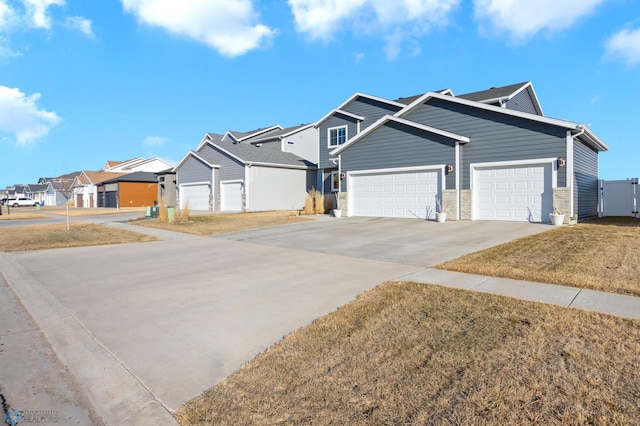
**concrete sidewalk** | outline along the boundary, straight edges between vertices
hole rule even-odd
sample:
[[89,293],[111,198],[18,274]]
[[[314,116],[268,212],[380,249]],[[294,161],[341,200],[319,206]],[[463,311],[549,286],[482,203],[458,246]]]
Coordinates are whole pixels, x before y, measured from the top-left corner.
[[640,319],[640,297],[631,296],[559,285],[484,276],[443,270],[432,268],[427,268],[398,278],[398,280],[435,284],[453,288],[489,293],[545,303],[615,315],[623,317]]

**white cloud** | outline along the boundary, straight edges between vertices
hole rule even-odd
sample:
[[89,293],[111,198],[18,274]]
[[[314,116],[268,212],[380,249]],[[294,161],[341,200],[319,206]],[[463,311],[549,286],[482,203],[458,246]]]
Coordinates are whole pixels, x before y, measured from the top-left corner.
[[94,38],[94,34],[92,28],[92,21],[83,17],[77,16],[67,17],[65,21],[65,26],[76,30],[80,32],[86,36],[90,38]]
[[297,31],[306,35],[312,40],[330,41],[346,30],[364,34],[383,34],[386,42],[384,49],[388,59],[393,59],[399,55],[403,44],[413,41],[434,27],[446,26],[449,14],[459,5],[460,0],[288,0],[290,6],[294,16]]
[[155,146],[164,145],[168,140],[168,138],[159,136],[148,136],[143,140],[143,144],[149,146]]
[[606,0],[473,0],[475,18],[479,21],[482,30],[498,33],[507,33],[514,42],[523,42],[541,31],[546,30],[552,32],[569,28],[578,20],[594,12],[597,7]]
[[22,0],[27,11],[27,15],[30,20],[32,25],[38,28],[49,29],[51,28],[51,19],[47,12],[49,7],[53,5],[62,6],[66,5],[65,0]]
[[38,108],[36,104],[40,97],[40,93],[35,93],[29,96],[26,95],[17,88],[11,88],[4,86],[0,86],[0,132],[7,133],[13,135],[17,143],[23,145],[36,140],[45,136],[49,133],[50,129],[57,125],[61,120],[56,113],[43,110]]
[[241,55],[260,46],[262,42],[275,34],[275,30],[258,23],[258,15],[253,8],[252,0],[184,0],[180,1],[172,0],[121,0],[125,10],[135,15],[140,22],[165,29],[175,34],[187,37],[210,46],[223,55],[232,57]]
[[606,48],[607,56],[611,57],[620,58],[630,66],[636,65],[640,63],[640,28],[633,29],[629,28],[625,28],[615,34],[606,41]]

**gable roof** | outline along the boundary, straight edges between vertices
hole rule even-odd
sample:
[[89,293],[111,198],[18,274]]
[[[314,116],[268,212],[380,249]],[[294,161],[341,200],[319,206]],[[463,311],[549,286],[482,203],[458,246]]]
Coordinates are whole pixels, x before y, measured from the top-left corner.
[[157,175],[153,172],[147,172],[139,171],[135,172],[126,174],[110,179],[100,182],[105,184],[109,183],[124,182],[130,182],[153,183],[157,183]]
[[359,120],[364,120],[364,117],[359,116],[348,112],[342,109],[351,102],[359,97],[361,97],[401,108],[406,107],[403,103],[386,99],[371,95],[366,94],[359,92],[357,92],[350,97],[336,108],[332,110],[324,116],[319,120],[314,123],[314,127],[319,127],[321,123],[325,121],[335,113],[337,112],[345,115],[350,116]]
[[261,135],[247,139],[245,141],[253,144],[267,141],[276,139],[280,139],[285,138],[308,128],[312,127],[314,123],[308,123],[281,129],[266,133],[265,135]]
[[468,137],[421,124],[390,115],[386,115],[373,124],[350,140],[346,143],[338,147],[329,153],[332,155],[337,155],[356,143],[358,142],[367,135],[389,122],[395,122],[401,124],[431,133],[439,135],[459,142],[466,143],[471,142]]
[[251,144],[232,143],[226,140],[218,139],[215,134],[210,134],[211,138],[206,142],[215,147],[244,164],[251,165],[251,164],[273,166],[283,166],[287,168],[301,168],[306,169],[316,167],[313,164],[293,154],[287,152],[283,152],[278,148],[266,146],[258,146]]
[[[410,104],[416,100],[417,99],[424,95],[424,93],[408,97],[402,97],[395,100],[395,102],[401,103],[405,105],[405,106]],[[454,95],[452,90],[447,88],[448,89],[443,89],[434,91],[434,92],[446,95],[454,96]]]
[[224,140],[228,134],[231,138],[238,142],[241,142],[247,139],[269,132],[276,130],[282,129],[282,126],[278,125],[252,130],[247,132],[227,131],[223,137]]
[[536,110],[540,115],[544,115],[541,106],[531,82],[529,81],[501,87],[493,87],[486,90],[459,95],[458,97],[463,99],[490,104],[497,104],[501,105],[514,97],[523,91],[527,90]]
[[103,168],[103,171],[111,171],[114,169],[124,169],[129,168],[141,162],[145,162],[145,159],[141,157],[137,157],[129,160],[123,161],[114,161],[108,160]]
[[589,129],[581,124],[564,120],[513,110],[479,102],[467,100],[460,97],[454,97],[432,92],[429,92],[424,95],[402,110],[395,114],[396,117],[402,117],[415,109],[421,105],[427,103],[432,99],[437,99],[468,106],[474,108],[492,111],[497,113],[521,118],[564,128],[571,131],[574,136],[578,137],[593,148],[599,151],[604,151],[608,150],[607,145],[602,141]]
[[[214,164],[213,159],[209,158],[203,153],[196,151],[189,151],[171,171],[171,172],[175,173],[182,165],[188,158],[192,157],[197,159],[205,164],[211,168],[218,168],[221,166]],[[201,149],[207,143],[207,139],[205,135],[205,137],[197,149]],[[216,135],[221,136],[222,135]]]
[[122,172],[93,171],[84,171],[79,175],[77,176],[76,181],[81,185],[93,185],[104,182],[106,180],[112,179],[127,174]]

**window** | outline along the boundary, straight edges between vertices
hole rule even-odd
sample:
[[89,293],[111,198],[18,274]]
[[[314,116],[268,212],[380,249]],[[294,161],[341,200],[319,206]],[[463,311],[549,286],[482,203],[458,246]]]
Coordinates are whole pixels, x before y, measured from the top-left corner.
[[336,127],[328,129],[328,147],[336,147],[343,144],[347,141],[347,125],[344,126]]
[[332,171],[331,174],[331,181],[332,189],[331,187],[332,192],[339,192],[340,190],[340,174],[336,171]]

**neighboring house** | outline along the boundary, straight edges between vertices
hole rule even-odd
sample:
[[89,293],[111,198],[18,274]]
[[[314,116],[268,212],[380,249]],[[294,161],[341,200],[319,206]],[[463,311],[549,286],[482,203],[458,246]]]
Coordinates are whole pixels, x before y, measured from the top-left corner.
[[291,153],[312,163],[317,165],[319,156],[318,145],[318,130],[312,123],[286,128],[281,128],[279,125],[278,128],[265,133],[251,136],[242,140],[241,143],[249,143],[256,146],[263,146],[278,149],[283,152]]
[[[177,178],[179,205],[182,209],[187,205],[193,210],[252,211],[299,209],[303,207],[307,190],[314,186],[317,165],[292,153],[282,151],[283,143],[294,146],[300,141],[299,148],[310,144],[303,135],[305,131],[312,135],[316,131],[310,126],[301,126],[285,129],[279,125],[250,132],[228,132],[224,135],[207,133],[196,150],[188,153],[175,168]],[[285,143],[296,138],[301,137],[294,144]]]
[[159,172],[173,167],[172,165],[156,157],[145,159],[140,157],[129,160],[120,162],[121,161],[107,161],[101,171],[119,173],[131,173],[140,171],[145,172]]
[[450,92],[429,92],[419,97],[407,98],[407,105],[394,112],[390,111],[371,124],[354,117],[353,128],[361,123],[355,135],[337,143],[327,140],[336,125],[344,126],[328,119],[320,123],[320,146],[335,147],[319,160],[323,168],[328,166],[328,158],[336,162],[338,178],[331,189],[340,191],[340,206],[350,216],[371,216],[432,218],[440,202],[450,218],[468,220],[503,220],[547,222],[554,208],[566,213],[567,220],[573,221],[597,216],[598,182],[598,153],[609,149],[592,131],[578,123],[544,117],[530,82],[456,97]]
[[74,172],[70,173],[51,178],[40,178],[37,184],[43,184],[47,183],[50,184],[50,189],[47,193],[45,199],[45,206],[64,206],[68,201],[73,199],[73,183],[75,179],[81,172]]
[[157,175],[153,172],[148,172],[140,171],[127,174],[123,174],[114,178],[101,181],[97,186],[97,207],[115,208],[130,207],[143,207],[155,205],[157,201],[158,187]]
[[27,196],[33,199],[39,201],[43,205],[45,205],[48,196],[53,194],[54,190],[50,183],[46,182],[48,183],[30,184],[26,185],[27,189]]
[[[98,203],[98,185],[105,181],[136,172],[155,173],[163,171],[172,168],[172,165],[155,157],[150,159],[136,158],[122,162],[118,161],[107,161],[102,170],[96,171],[83,171],[74,183],[74,205],[77,207],[91,208],[96,207],[107,207]],[[157,194],[152,199],[157,200]]]
[[76,178],[72,185],[73,189],[73,198],[75,207],[84,208],[90,208],[101,207],[98,202],[98,187],[102,182],[122,176],[126,174],[122,172],[92,171],[82,171]]

